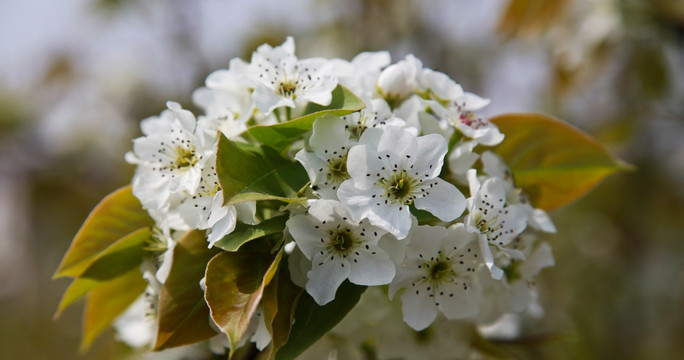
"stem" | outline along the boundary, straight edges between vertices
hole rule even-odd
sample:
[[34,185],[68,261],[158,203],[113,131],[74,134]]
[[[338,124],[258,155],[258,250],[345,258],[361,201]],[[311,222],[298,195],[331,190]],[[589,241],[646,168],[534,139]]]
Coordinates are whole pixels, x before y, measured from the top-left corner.
[[291,110],[292,110],[289,106],[285,108],[286,110],[286,121],[292,120],[291,119]]
[[307,189],[311,184],[311,183],[309,180],[297,193],[297,197],[304,197],[304,194]]

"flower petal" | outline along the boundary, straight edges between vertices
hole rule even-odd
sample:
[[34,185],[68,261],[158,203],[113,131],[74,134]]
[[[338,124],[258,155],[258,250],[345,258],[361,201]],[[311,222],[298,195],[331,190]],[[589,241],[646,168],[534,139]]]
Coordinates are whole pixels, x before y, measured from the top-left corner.
[[336,291],[343,281],[348,278],[351,268],[346,260],[339,257],[323,256],[314,256],[312,270],[307,273],[308,281],[306,287],[307,291],[319,305],[324,305],[331,301],[335,298]]
[[425,189],[428,195],[422,197],[418,197],[414,203],[416,208],[428,211],[443,221],[452,221],[459,217],[463,212],[466,206],[465,197],[455,186],[439,178],[430,180],[431,186]]
[[425,289],[424,287],[417,283],[417,286],[408,288],[401,297],[402,301],[403,320],[412,328],[417,331],[427,328],[435,319],[437,315],[437,309],[434,302],[434,299],[430,297],[430,292]]
[[386,253],[377,246],[369,245],[369,249],[360,249],[350,255],[348,259],[351,266],[351,270],[349,276],[349,280],[353,283],[360,285],[374,286],[387,284],[391,282],[395,275],[395,265]]

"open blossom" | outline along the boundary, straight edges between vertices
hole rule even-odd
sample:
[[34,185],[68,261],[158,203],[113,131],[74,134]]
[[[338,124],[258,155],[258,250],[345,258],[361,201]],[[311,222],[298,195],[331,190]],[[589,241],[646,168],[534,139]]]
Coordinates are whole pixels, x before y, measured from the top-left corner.
[[535,229],[550,233],[555,233],[556,229],[550,217],[544,210],[534,208],[531,204],[525,192],[516,187],[515,180],[510,170],[499,156],[489,151],[482,152],[481,160],[483,165],[483,170],[487,175],[501,178],[505,181],[507,190],[507,203],[521,206],[528,216],[528,224]]
[[527,217],[523,209],[516,205],[508,205],[506,201],[506,189],[504,180],[496,177],[489,178],[481,184],[476,175],[476,170],[470,169],[467,175],[469,181],[471,196],[468,200],[468,214],[465,219],[465,224],[468,231],[479,235],[481,250],[486,264],[495,279],[500,279],[503,275],[503,271],[495,265],[492,250],[496,251],[501,250],[516,258],[525,259],[520,251],[506,248],[526,227]]
[[189,194],[181,202],[178,208],[178,212],[180,215],[190,227],[198,229],[209,229],[208,236],[209,247],[226,235],[234,230],[237,219],[237,213],[235,207],[231,205],[223,206],[223,192],[220,187],[215,167],[215,156],[212,156],[209,160],[207,165],[202,169],[202,173],[198,189],[194,195]]
[[451,124],[465,136],[472,139],[485,146],[493,146],[499,144],[504,139],[504,135],[499,131],[498,127],[494,124],[476,114],[475,111],[481,109],[489,103],[489,100],[481,98],[471,93],[464,93],[464,95],[445,106],[435,101],[426,101],[438,118]]
[[388,289],[391,297],[400,289],[406,289],[402,296],[402,310],[405,322],[415,330],[421,330],[429,326],[436,318],[438,311],[442,312],[448,319],[459,319],[474,316],[478,310],[472,287],[472,278],[482,261],[479,251],[476,235],[465,230],[463,224],[459,223],[447,229],[439,226],[419,226],[413,229],[409,236],[405,259],[402,265],[398,268],[396,276]]
[[366,218],[373,224],[389,232],[400,240],[407,236],[411,226],[409,205],[428,211],[443,221],[454,221],[465,209],[465,198],[455,186],[438,178],[447,150],[447,144],[443,137],[435,134],[418,137],[409,130],[388,125],[383,131],[371,129],[366,130],[359,143],[348,152],[347,169],[352,178],[342,183],[338,191],[339,200],[351,210],[351,214],[356,221]]
[[318,58],[313,58],[298,60],[294,53],[294,41],[292,37],[288,37],[282,45],[275,47],[266,44],[262,45],[253,53],[249,71],[255,86],[252,98],[258,109],[264,113],[270,113],[273,109],[284,106],[294,108],[296,100],[313,102],[322,105],[328,105],[332,98],[332,90],[337,86],[337,79],[331,76],[323,74],[320,70],[325,64],[326,60]]
[[412,55],[409,54],[402,60],[385,68],[380,74],[377,81],[377,90],[384,99],[391,103],[396,103],[405,99],[413,93],[416,87],[416,77],[422,68],[422,63]]
[[306,290],[320,306],[333,300],[338,287],[346,279],[358,285],[380,285],[389,283],[395,275],[394,264],[386,253],[377,244],[384,232],[368,223],[368,221],[354,222],[347,210],[338,202],[330,200],[311,200],[308,214],[297,215],[287,221],[287,228],[306,258],[312,261],[312,268],[307,274]]
[[194,115],[188,111],[180,108],[177,103],[169,102],[168,107],[159,117],[153,117],[144,120],[141,125],[144,136],[134,140],[133,151],[126,156],[128,161],[139,164],[133,182],[133,192],[147,209],[157,210],[163,207],[171,194],[184,191],[194,195],[198,187],[201,176],[201,170],[209,157],[213,154],[213,142],[207,139],[204,134],[195,132],[196,128],[196,121]]
[[347,170],[347,156],[350,146],[350,133],[345,130],[346,125],[345,121],[335,115],[323,115],[314,122],[312,135],[309,141],[312,152],[303,149],[298,152],[295,157],[307,171],[311,182],[311,186],[315,193],[324,199],[337,199],[336,192],[341,183],[349,178]]
[[371,128],[383,128],[387,126],[392,126],[403,127],[406,123],[401,119],[394,116],[386,102],[378,98],[366,101],[366,107],[360,111],[347,115],[341,117],[346,123],[345,129],[349,132],[353,141],[357,142],[366,129]]
[[339,83],[348,88],[358,96],[363,99],[369,99],[375,96],[376,92],[376,82],[383,68],[389,65],[391,61],[389,52],[385,51],[377,52],[362,52],[356,56],[350,61],[339,59],[333,59],[329,61],[325,68],[325,72],[331,74],[338,79]]

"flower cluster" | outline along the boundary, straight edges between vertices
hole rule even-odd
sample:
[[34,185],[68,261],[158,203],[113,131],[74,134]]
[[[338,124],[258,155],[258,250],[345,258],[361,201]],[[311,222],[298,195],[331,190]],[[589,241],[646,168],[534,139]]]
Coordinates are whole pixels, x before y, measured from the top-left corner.
[[[275,216],[286,216],[280,239],[293,283],[300,285],[321,306],[333,301],[344,281],[363,286],[388,285],[388,296],[401,296],[403,319],[414,330],[426,329],[439,316],[481,323],[491,322],[507,312],[521,312],[535,306],[534,276],[554,262],[549,245],[535,240],[535,231],[556,232],[547,214],[530,203],[501,158],[488,149],[506,140],[496,125],[476,113],[490,102],[465,90],[446,75],[426,67],[411,54],[393,64],[387,52],[363,52],[350,61],[318,58],[297,59],[292,37],[279,46],[261,45],[248,62],[233,58],[228,69],[209,74],[205,87],[196,90],[192,98],[205,114],[197,116],[170,101],[162,114],[142,121],[143,136],[135,140],[126,160],[138,166],[132,184],[133,192],[156,223],[158,237],[171,250],[179,234],[192,229],[204,230],[209,248],[241,226],[255,226]],[[273,145],[250,135],[249,128],[284,125],[308,115],[311,126],[279,152],[298,166],[307,177],[300,191],[275,206],[273,200],[229,201],[217,157],[221,137],[237,144]],[[252,338],[262,350],[269,340],[259,306],[244,339]],[[336,88],[361,99],[366,107],[350,110],[333,108]],[[154,295],[164,280],[155,267],[151,283]]]

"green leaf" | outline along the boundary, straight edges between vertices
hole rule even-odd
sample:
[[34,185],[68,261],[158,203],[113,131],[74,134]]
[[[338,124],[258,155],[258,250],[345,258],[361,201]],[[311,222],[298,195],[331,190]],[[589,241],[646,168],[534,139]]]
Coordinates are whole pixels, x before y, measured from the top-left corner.
[[53,319],[58,319],[66,308],[85,295],[93,289],[100,285],[104,282],[96,280],[85,278],[75,278],[71,283],[63,295]]
[[304,290],[292,283],[287,266],[282,266],[273,281],[265,288],[262,300],[264,311],[264,317],[265,323],[271,335],[271,345],[269,348],[269,359],[272,359],[277,352],[288,340],[294,318],[295,309],[298,300]]
[[230,341],[231,355],[236,350],[262,297],[265,286],[270,282],[274,275],[282,257],[282,249],[274,260],[268,253],[256,252],[223,252],[217,255],[209,262],[206,272],[206,285],[205,298],[210,310],[211,317],[215,323],[228,337]]
[[185,234],[178,242],[173,250],[172,265],[167,279],[162,288],[159,300],[158,326],[156,341],[153,350],[158,350],[195,343],[209,338],[217,334],[209,324],[209,309],[204,299],[204,293],[199,284],[200,280],[204,277],[205,269],[209,261],[218,251],[214,249],[208,249],[204,232],[194,230]]
[[338,289],[335,300],[323,306],[319,306],[309,294],[303,293],[299,299],[295,312],[293,325],[287,343],[277,351],[275,358],[279,360],[294,359],[329,331],[346,316],[346,315],[358,302],[366,287],[353,284],[346,280]]
[[304,116],[286,122],[265,126],[267,125],[253,126],[246,131],[260,142],[270,146],[279,151],[283,151],[288,147],[303,134],[311,130],[314,122],[317,118],[325,114],[332,114],[338,116],[343,116],[365,108],[363,101],[342,85],[338,85],[332,92],[332,100],[330,104],[326,106],[322,106],[314,103],[309,103],[304,111]]
[[513,173],[517,185],[526,192],[534,206],[547,210],[555,209],[571,202],[582,196],[596,186],[604,178],[619,171],[632,169],[632,166],[620,160],[603,145],[582,131],[557,119],[539,114],[504,114],[491,119],[505,135],[505,139],[494,151],[503,157]]
[[266,236],[282,232],[285,228],[285,224],[288,219],[288,215],[281,215],[265,220],[258,224],[252,225],[238,223],[234,231],[215,243],[214,245],[227,251],[235,252],[246,242]]
[[103,199],[92,211],[76,235],[55,274],[54,278],[68,276],[77,277],[88,268],[98,254],[118,240],[139,229],[145,227],[152,226],[154,222],[142,207],[139,201],[132,193],[130,185],[114,192]]
[[[221,135],[219,140],[216,164],[220,183],[223,190],[224,203],[229,204],[253,200],[269,200],[295,197],[297,192],[308,180],[308,176],[303,168],[299,163],[283,157],[276,151],[270,147],[234,142]],[[288,202],[292,199],[284,199]]]
[[84,310],[83,319],[83,333],[80,351],[84,352],[88,350],[96,338],[100,334],[142,294],[148,284],[143,278],[138,268],[129,271],[121,276],[96,287],[89,292]]
[[146,227],[132,233],[120,239],[98,254],[92,263],[81,275],[81,277],[99,280],[107,280],[118,276],[125,273],[129,270],[137,267],[142,263],[145,252],[144,245],[151,235],[150,228]]

